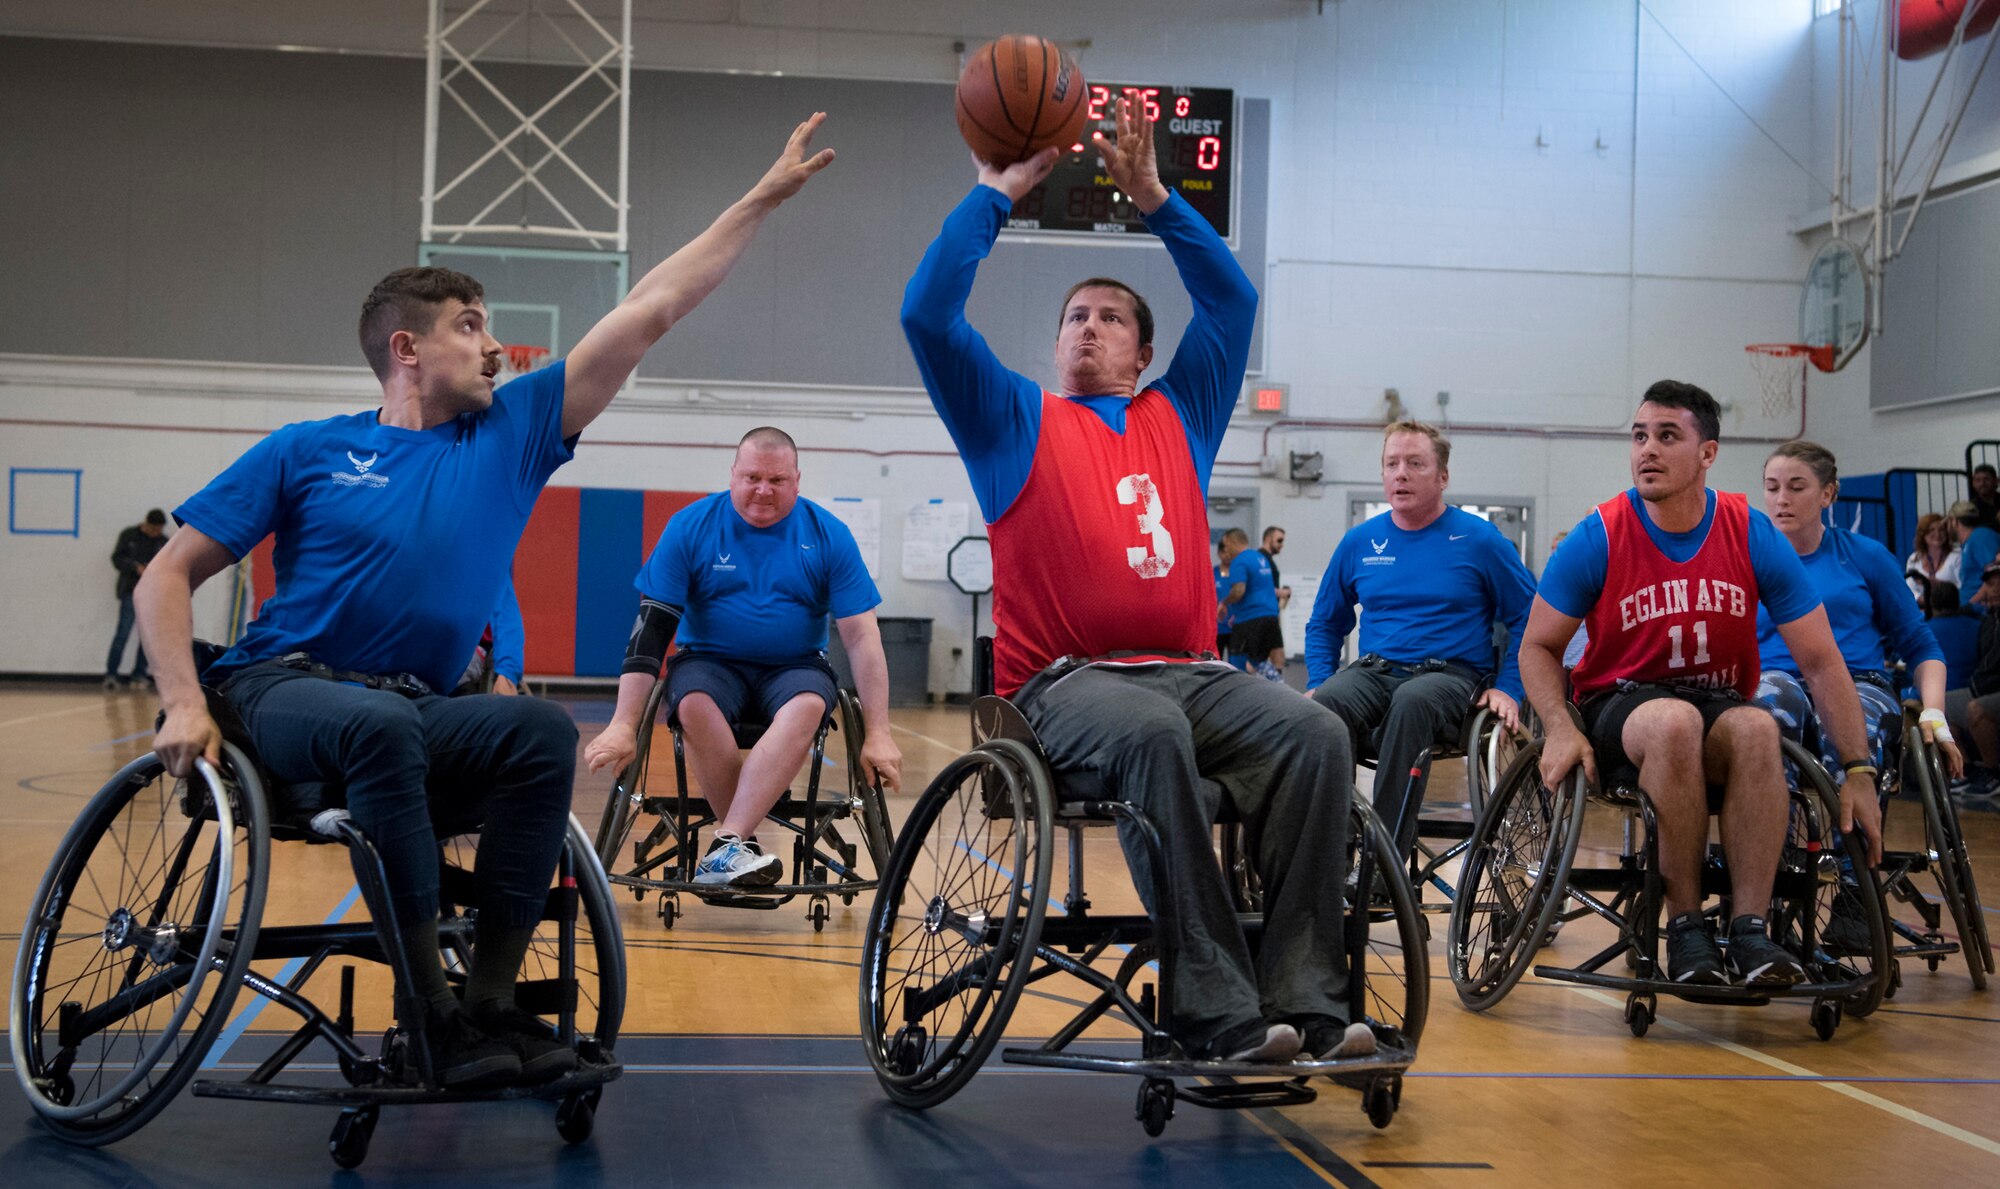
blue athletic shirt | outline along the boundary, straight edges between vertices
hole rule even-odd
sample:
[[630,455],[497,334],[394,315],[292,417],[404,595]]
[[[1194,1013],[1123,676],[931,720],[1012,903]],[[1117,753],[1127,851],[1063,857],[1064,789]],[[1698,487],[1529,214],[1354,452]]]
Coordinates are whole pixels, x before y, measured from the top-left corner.
[[1230,570],[1219,566],[1214,566],[1218,609],[1217,624],[1218,635],[1225,635],[1233,627],[1235,620],[1232,606],[1223,601],[1233,585],[1230,576]]
[[1247,549],[1233,559],[1228,576],[1228,586],[1222,590],[1223,598],[1238,582],[1244,585],[1244,594],[1231,608],[1235,622],[1243,622],[1279,616],[1279,608],[1272,568],[1268,558],[1259,551]]
[[754,528],[736,511],[726,491],[696,501],[672,516],[634,585],[644,596],[684,611],[676,637],[681,646],[733,659],[766,663],[797,659],[827,649],[827,615],[840,619],[867,612],[882,602],[850,529],[830,511],[802,497],[786,517],[768,528]]
[[518,686],[522,680],[524,667],[525,629],[511,575],[507,578],[489,621],[493,637],[490,658],[495,674],[505,677]]
[[1946,688],[1952,690],[1968,688],[1970,679],[1978,664],[1978,637],[1982,619],[1975,608],[1953,614],[1937,616],[1926,622],[1947,665]]
[[[1026,485],[1039,437],[1043,389],[1032,380],[1005,367],[964,314],[978,264],[989,254],[1012,205],[998,190],[980,185],[949,214],[907,287],[900,318],[926,387],[964,461],[986,523],[996,523]],[[1162,392],[1188,429],[1193,462],[1204,493],[1240,388],[1255,320],[1257,292],[1214,229],[1175,194],[1144,221],[1163,242],[1193,303],[1194,314],[1164,374],[1137,387]],[[1122,435],[1130,397],[1122,395],[1062,394],[1084,406]],[[1055,329],[1062,311],[1051,310]]]
[[372,674],[408,672],[447,693],[460,677],[488,622],[530,512],[547,478],[573,455],[574,440],[561,436],[565,367],[558,363],[498,387],[490,407],[421,431],[381,425],[378,410],[285,426],[259,442],[174,512],[178,521],[208,535],[239,559],[273,533],[276,591],[235,646],[206,671],[211,685],[248,665],[300,651],[335,669]]
[[[1753,507],[1748,509],[1748,540],[1751,566],[1757,582],[1760,606],[1769,610],[1775,624],[1789,624],[1806,615],[1822,602],[1790,542],[1781,535],[1766,515]],[[1544,568],[1538,594],[1560,614],[1581,620],[1603,591],[1608,560],[1608,543],[1601,518],[1594,509],[1574,528]],[[1698,552],[1709,531],[1716,510],[1716,492],[1707,490],[1704,516],[1694,529],[1684,533],[1669,533],[1657,527],[1635,488],[1625,493],[1652,543],[1673,562],[1684,563]]]
[[[1885,547],[1870,538],[1828,526],[1817,550],[1800,558],[1806,573],[1821,597],[1834,636],[1849,671],[1886,674],[1885,647],[1893,645],[1896,655],[1912,668],[1924,660],[1943,660],[1942,652],[1904,580],[1903,571]],[[1800,667],[1790,654],[1767,609],[1759,605],[1757,627],[1761,668],[1801,675]]]
[[1415,664],[1433,658],[1461,663],[1483,674],[1493,671],[1492,625],[1496,619],[1508,625],[1509,642],[1494,684],[1518,702],[1523,696],[1518,669],[1518,646],[1536,588],[1515,547],[1490,523],[1459,508],[1447,507],[1442,517],[1412,533],[1396,526],[1390,513],[1381,513],[1349,531],[1336,546],[1306,628],[1307,685],[1314,689],[1336,672],[1342,642],[1355,625],[1354,606],[1362,605],[1360,651],[1400,664]]
[[1960,569],[1962,589],[1976,589],[1982,579],[1984,568],[1993,561],[2000,550],[2000,532],[1983,525],[1973,529],[1960,549],[1962,554]]

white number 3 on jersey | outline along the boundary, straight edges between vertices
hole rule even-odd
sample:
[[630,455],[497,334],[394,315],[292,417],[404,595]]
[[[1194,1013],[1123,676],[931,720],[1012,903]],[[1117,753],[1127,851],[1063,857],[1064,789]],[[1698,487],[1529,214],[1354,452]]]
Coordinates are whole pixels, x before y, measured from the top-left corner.
[[1124,476],[1116,483],[1116,494],[1120,505],[1139,505],[1137,523],[1139,531],[1149,539],[1150,547],[1128,547],[1126,551],[1128,563],[1142,579],[1166,577],[1173,565],[1175,557],[1172,537],[1162,523],[1164,511],[1159,492],[1147,473]]

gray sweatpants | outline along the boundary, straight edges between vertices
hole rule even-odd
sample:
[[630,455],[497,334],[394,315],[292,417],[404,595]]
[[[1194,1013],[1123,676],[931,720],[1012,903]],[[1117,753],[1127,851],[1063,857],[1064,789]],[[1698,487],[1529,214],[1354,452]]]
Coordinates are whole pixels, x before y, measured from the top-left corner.
[[[1094,666],[1030,692],[1023,709],[1059,774],[1087,773],[1112,796],[1139,807],[1158,827],[1177,921],[1170,1029],[1186,1047],[1202,1049],[1223,1033],[1252,1021],[1316,1015],[1348,1022],[1342,898],[1353,769],[1352,749],[1340,720],[1288,688],[1221,665],[1176,663],[1133,667]],[[1212,844],[1212,827],[1226,798],[1242,822],[1265,895],[1265,925],[1254,969]],[[1121,842],[1138,889],[1155,917],[1153,874],[1139,840],[1121,823]]]
[[1314,700],[1342,718],[1360,749],[1374,749],[1377,759],[1373,808],[1395,837],[1400,855],[1408,856],[1416,844],[1422,789],[1413,789],[1409,772],[1420,751],[1435,744],[1457,741],[1478,682],[1457,669],[1425,672],[1394,671],[1364,658],[1341,669],[1315,690]]

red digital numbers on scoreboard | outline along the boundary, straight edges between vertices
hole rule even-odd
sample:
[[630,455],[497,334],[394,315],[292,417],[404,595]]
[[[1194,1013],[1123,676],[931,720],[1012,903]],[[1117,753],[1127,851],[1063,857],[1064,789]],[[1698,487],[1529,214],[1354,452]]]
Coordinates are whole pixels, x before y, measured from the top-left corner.
[[1180,118],[1188,115],[1192,105],[1192,101],[1190,97],[1184,95],[1176,98],[1174,105],[1175,115]]
[[1116,139],[1115,124],[1121,105],[1137,106],[1156,126],[1157,162],[1162,183],[1228,239],[1232,234],[1237,114],[1234,93],[1225,89],[1103,82],[1088,85],[1085,101],[1086,128],[1044,182],[1018,200],[1010,213],[1009,230],[1129,235],[1149,232],[1131,196],[1123,193],[1102,164],[1095,137]]

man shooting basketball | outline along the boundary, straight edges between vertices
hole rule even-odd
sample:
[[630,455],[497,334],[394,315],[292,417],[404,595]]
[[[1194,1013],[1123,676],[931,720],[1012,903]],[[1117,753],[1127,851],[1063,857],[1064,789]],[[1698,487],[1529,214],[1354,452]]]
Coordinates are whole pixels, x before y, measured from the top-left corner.
[[[1142,387],[1139,378],[1154,358],[1152,312],[1124,283],[1101,277],[1075,284],[1062,301],[1054,359],[1060,390],[1052,393],[1003,365],[963,314],[978,263],[990,250],[1013,203],[1051,172],[1056,148],[1004,168],[976,159],[979,184],[948,217],[906,290],[901,320],[934,403],[962,454],[990,532],[997,583],[994,593],[996,691],[1022,707],[1059,773],[1090,774],[1159,825],[1178,929],[1172,1030],[1191,1054],[1234,1060],[1289,1061],[1303,1046],[1312,1057],[1364,1055],[1375,1047],[1367,1026],[1347,1019],[1340,902],[1353,762],[1346,730],[1338,718],[1288,690],[1207,659],[1217,617],[1213,579],[1205,564],[1206,488],[1244,371],[1258,294],[1212,229],[1160,183],[1144,105],[1120,102],[1116,142],[1096,137],[1105,168],[1165,244],[1194,304],[1194,317],[1165,373]],[[1245,821],[1268,897],[1264,939],[1253,967],[1209,839],[1224,797]],[[1155,886],[1139,845],[1119,827],[1140,890]]]

